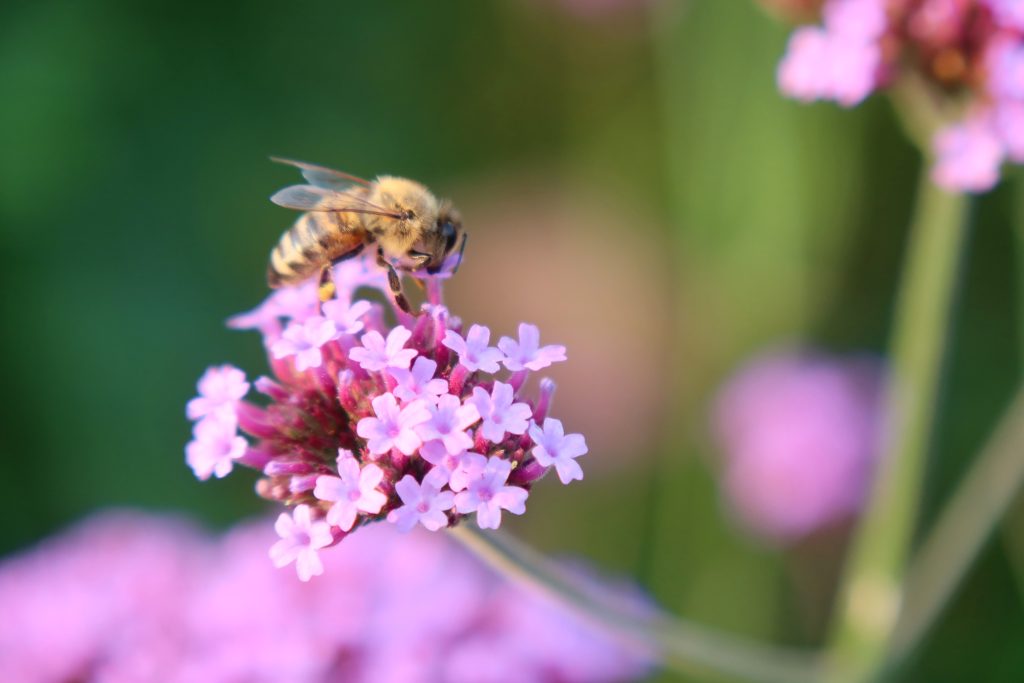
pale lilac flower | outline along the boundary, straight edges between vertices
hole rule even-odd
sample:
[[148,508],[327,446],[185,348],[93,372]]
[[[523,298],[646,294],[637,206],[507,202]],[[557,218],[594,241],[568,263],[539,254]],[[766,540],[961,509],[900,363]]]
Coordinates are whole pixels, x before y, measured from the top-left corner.
[[787,52],[779,66],[777,76],[780,89],[789,96],[805,101],[811,101],[819,99],[833,100],[846,107],[857,105],[876,88],[880,63],[880,48],[874,43],[843,34],[838,34],[816,28],[804,28],[795,32],[791,38]]
[[280,329],[280,319],[289,317],[292,321],[301,322],[318,314],[317,283],[311,280],[298,286],[280,288],[271,293],[259,306],[245,313],[239,314],[228,319],[228,326],[235,329],[257,329],[266,334],[274,335]]
[[213,476],[221,479],[232,471],[234,463],[246,453],[248,445],[245,439],[237,434],[237,426],[233,420],[221,419],[212,414],[196,424],[194,430],[194,439],[186,445],[186,462],[199,480],[206,480]]
[[448,383],[443,379],[435,377],[438,362],[420,355],[413,363],[411,369],[388,367],[387,372],[398,383],[392,391],[400,400],[407,402],[421,399],[435,405],[439,397],[448,392]]
[[728,504],[741,523],[755,533],[772,541],[790,542],[858,511],[863,503],[877,458],[881,424],[881,385],[878,365],[862,360],[846,361],[793,353],[780,353],[758,358],[739,371],[722,389],[714,409],[715,434],[724,454],[722,487]]
[[420,456],[434,466],[426,476],[435,478],[439,484],[447,484],[452,491],[458,492],[466,488],[468,482],[479,475],[486,466],[487,459],[484,455],[467,451],[452,455],[441,442],[433,441],[423,444],[419,452]]
[[496,381],[490,394],[480,387],[474,387],[472,397],[468,400],[475,405],[483,421],[480,430],[483,437],[494,443],[502,442],[506,433],[520,435],[526,432],[532,412],[528,404],[514,401],[514,391],[511,385]]
[[538,463],[545,467],[554,466],[562,483],[567,484],[574,480],[583,480],[583,471],[574,459],[585,454],[588,450],[583,436],[579,434],[565,435],[561,421],[553,418],[544,419],[543,429],[534,424],[529,427],[529,435],[536,445],[532,452]]
[[465,338],[453,330],[448,330],[443,340],[443,345],[457,353],[460,365],[471,371],[479,370],[488,373],[496,373],[499,369],[499,363],[503,358],[502,352],[497,348],[489,346],[490,330],[485,326],[474,324],[470,328]]
[[1005,147],[1007,155],[1016,163],[1024,163],[1024,102],[1008,102],[1000,105],[996,111],[994,119],[997,132]]
[[884,0],[829,0],[825,5],[823,11],[824,24],[830,33],[851,40],[858,40],[864,42],[874,41],[882,37],[888,29],[888,19]]
[[338,299],[333,299],[322,304],[323,315],[334,322],[340,334],[353,335],[363,330],[366,325],[362,319],[371,308],[370,302],[362,300],[351,303]]
[[246,381],[245,372],[227,364],[208,368],[197,384],[199,396],[189,401],[186,408],[188,419],[195,420],[217,412],[222,417],[234,417],[235,404],[247,394],[250,384]]
[[415,428],[430,419],[431,414],[426,401],[416,400],[400,408],[393,394],[386,393],[373,399],[372,404],[376,417],[367,417],[360,420],[357,426],[357,435],[368,440],[367,447],[370,455],[379,455],[388,452],[395,447],[405,455],[412,455],[420,447],[422,440]]
[[816,27],[806,27],[797,30],[791,35],[786,52],[777,69],[777,78],[779,89],[785,94],[800,101],[809,102],[826,97],[829,90],[829,51],[828,36],[824,30]]
[[271,352],[275,359],[281,359],[293,356],[296,370],[303,371],[307,369],[320,367],[323,361],[322,348],[325,344],[338,338],[339,332],[334,321],[318,316],[313,316],[301,323],[293,322],[286,327],[281,337],[272,343]]
[[378,331],[371,331],[365,334],[361,340],[362,346],[351,349],[349,353],[349,357],[367,371],[381,371],[387,368],[396,368],[407,369],[418,352],[414,349],[407,349],[403,348],[412,336],[412,332],[403,326],[397,326],[388,335],[386,341]]
[[337,460],[339,477],[322,475],[317,478],[314,493],[315,498],[334,503],[326,517],[328,523],[338,527],[343,531],[349,531],[354,524],[358,513],[365,512],[374,515],[380,512],[388,497],[377,489],[384,477],[383,471],[376,465],[371,463],[366,465],[360,470],[359,464],[350,454],[346,458],[343,453]]
[[481,418],[476,406],[469,402],[462,404],[458,397],[448,394],[440,397],[436,406],[428,405],[430,419],[417,426],[417,431],[423,442],[436,440],[442,443],[450,454],[458,454],[472,447],[473,440],[465,431]]
[[1024,1],[1020,0],[981,0],[982,3],[986,4],[990,7],[998,22],[1006,27],[1024,31]]
[[482,472],[468,483],[467,489],[455,495],[456,509],[463,514],[476,513],[478,526],[482,529],[498,529],[501,522],[501,510],[506,510],[513,514],[520,515],[525,512],[525,503],[528,493],[524,488],[505,485],[512,468],[510,462],[491,456]]
[[999,178],[999,170],[1004,157],[1004,150],[988,116],[980,116],[974,119],[948,127],[939,132],[934,142],[937,158],[932,173],[933,181],[939,186],[952,191],[984,192],[995,186]]
[[297,574],[301,581],[309,581],[311,577],[323,574],[323,565],[318,555],[317,551],[330,545],[334,541],[329,526],[326,522],[311,520],[311,509],[308,505],[302,504],[295,507],[292,517],[286,513],[280,514],[275,524],[275,530],[280,538],[271,548],[269,554],[275,566],[279,568],[295,561]]
[[519,325],[519,340],[517,341],[509,337],[502,337],[498,343],[498,347],[505,355],[503,361],[508,370],[519,371],[526,369],[537,371],[547,367],[553,363],[566,360],[566,348],[562,345],[548,345],[543,347],[539,347],[539,330],[537,326],[523,323]]
[[389,513],[387,519],[404,532],[408,532],[419,523],[432,532],[448,526],[448,519],[445,512],[454,506],[454,494],[450,491],[441,492],[440,488],[427,479],[421,484],[411,475],[407,475],[397,483],[395,489],[404,504]]

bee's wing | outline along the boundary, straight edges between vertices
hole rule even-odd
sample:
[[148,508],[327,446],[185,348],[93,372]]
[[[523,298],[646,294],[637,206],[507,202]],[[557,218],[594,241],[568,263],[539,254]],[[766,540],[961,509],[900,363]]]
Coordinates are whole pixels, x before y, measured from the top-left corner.
[[353,193],[330,190],[310,185],[293,185],[280,190],[271,197],[272,202],[282,207],[311,212],[342,212],[374,214],[398,218],[398,214],[387,210]]
[[277,157],[271,157],[272,161],[298,168],[307,182],[314,186],[329,190],[344,190],[356,184],[368,187],[372,184],[369,181],[359,177],[329,168],[300,161]]

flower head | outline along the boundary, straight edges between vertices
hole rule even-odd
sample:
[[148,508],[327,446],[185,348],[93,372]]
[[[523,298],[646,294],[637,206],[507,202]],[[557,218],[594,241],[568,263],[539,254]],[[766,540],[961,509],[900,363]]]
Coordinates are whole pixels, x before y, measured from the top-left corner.
[[[937,98],[947,97],[966,113],[959,121],[949,122],[931,141],[936,159],[932,174],[933,182],[951,191],[984,192],[996,186],[1003,161],[1024,162],[1019,118],[1012,115],[1015,106],[1024,104],[1024,3],[1019,0],[823,0],[820,25],[799,27],[792,35],[777,74],[780,91],[801,101],[830,100],[850,107],[898,79],[909,77],[925,83]],[[907,68],[918,72],[908,76],[901,75]]]
[[714,410],[715,433],[724,455],[722,485],[725,497],[741,523],[756,534],[779,543],[795,540],[835,521],[856,513],[862,505],[876,460],[880,426],[880,382],[878,366],[863,360],[847,361],[805,354],[779,353],[756,359],[730,379],[721,391]]
[[[480,526],[496,528],[504,511],[521,514],[530,488],[552,468],[564,482],[581,477],[575,459],[585,447],[581,436],[558,433],[548,416],[554,384],[542,377],[538,396],[527,396],[523,390],[526,373],[565,359],[564,346],[541,346],[538,328],[523,323],[517,338],[502,337],[499,348],[490,346],[490,329],[472,324],[462,337],[463,323],[442,304],[440,279],[429,281],[422,315],[414,317],[393,307],[398,324],[388,325],[386,305],[358,297],[358,289],[378,287],[388,303],[387,281],[371,253],[348,260],[334,269],[338,299],[327,302],[317,314],[317,288],[303,286],[275,292],[257,311],[273,376],[255,380],[256,396],[247,399],[240,371],[221,370],[228,389],[201,389],[201,400],[187,411],[194,417],[212,409],[201,424],[220,415],[213,404],[230,406],[224,421],[196,428],[196,438],[187,448],[189,461],[199,477],[224,476],[236,463],[255,468],[263,475],[256,485],[259,496],[305,512],[282,523],[291,542],[277,544],[274,557],[296,560],[304,547],[300,570],[305,577],[317,573],[316,551],[376,522],[389,520],[403,528],[417,526],[436,531],[475,513]],[[312,541],[291,531],[301,526]],[[544,423],[530,432],[534,419]]]

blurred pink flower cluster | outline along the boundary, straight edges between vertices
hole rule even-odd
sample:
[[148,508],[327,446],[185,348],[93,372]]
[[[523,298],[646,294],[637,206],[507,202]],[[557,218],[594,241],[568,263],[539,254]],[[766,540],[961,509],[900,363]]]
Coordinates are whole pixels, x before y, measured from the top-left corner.
[[722,489],[729,506],[742,526],[769,541],[792,542],[858,512],[867,494],[878,453],[882,414],[882,374],[877,363],[863,359],[836,359],[818,355],[783,352],[758,357],[739,370],[722,388],[713,411],[714,434],[723,454]]
[[583,435],[566,433],[561,422],[548,416],[555,384],[542,378],[536,398],[525,397],[523,389],[530,374],[566,359],[564,345],[541,345],[538,327],[522,323],[516,337],[501,337],[493,347],[489,328],[475,324],[466,329],[441,303],[441,278],[429,278],[428,300],[416,318],[394,308],[398,325],[388,325],[383,304],[354,298],[360,286],[386,291],[385,273],[367,259],[353,259],[334,268],[338,297],[319,306],[315,284],[275,292],[259,308],[230,320],[231,326],[261,330],[275,378],[260,377],[251,384],[264,398],[260,404],[245,400],[251,386],[242,371],[229,365],[209,368],[198,383],[199,395],[187,404],[187,417],[196,421],[193,440],[186,446],[186,459],[198,478],[225,477],[237,462],[260,470],[265,475],[256,488],[262,496],[292,507],[292,515],[282,514],[275,525],[280,538],[270,554],[279,567],[294,562],[303,581],[323,571],[318,552],[367,522],[387,520],[406,532],[418,525],[435,532],[473,513],[480,528],[499,528],[503,512],[522,515],[531,485],[552,469],[564,485],[584,477],[576,459],[588,451]]
[[952,191],[985,192],[996,185],[1003,162],[1024,163],[1024,2],[1017,0],[825,0],[821,11],[822,25],[800,27],[793,34],[777,73],[779,86],[784,93],[801,101],[833,100],[844,106],[854,106],[878,89],[901,77],[901,70],[912,69],[928,80],[948,101],[963,100],[965,110],[960,120],[939,131],[933,142],[933,182]]
[[[630,649],[597,628],[532,593],[500,581],[447,538],[420,532],[401,537],[389,526],[379,525],[352,539],[352,552],[330,554],[325,580],[305,585],[271,568],[264,555],[269,533],[266,523],[245,524],[221,538],[211,538],[180,521],[125,512],[103,514],[0,564],[0,660],[5,683],[330,683],[497,683],[527,681],[559,683],[637,680],[653,665],[650,656]],[[645,601],[625,589],[606,587],[635,602],[642,613]]]

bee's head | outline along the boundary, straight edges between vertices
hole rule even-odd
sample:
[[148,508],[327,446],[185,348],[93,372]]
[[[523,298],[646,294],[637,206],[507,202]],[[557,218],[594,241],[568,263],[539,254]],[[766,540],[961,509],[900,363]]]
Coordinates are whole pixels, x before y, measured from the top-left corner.
[[[408,258],[420,268],[424,268],[429,275],[436,275],[447,265],[454,271],[458,268],[461,258],[461,251],[465,243],[465,233],[463,229],[461,215],[448,201],[441,201],[434,224],[422,233],[421,237],[409,251]],[[449,257],[454,257],[454,262],[449,261]]]

